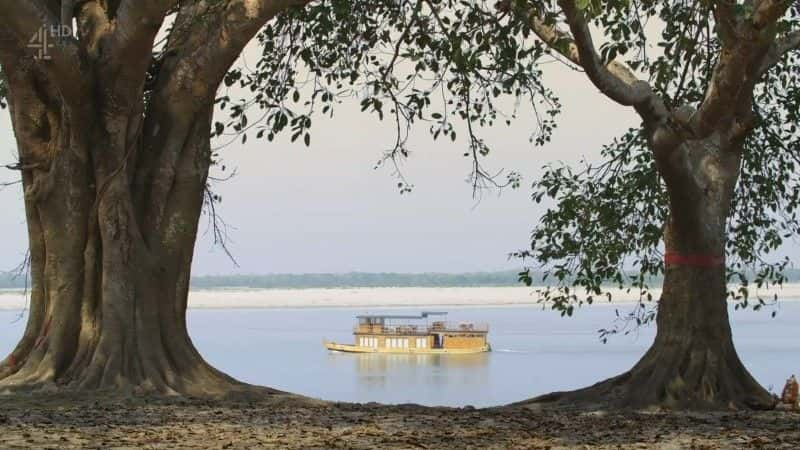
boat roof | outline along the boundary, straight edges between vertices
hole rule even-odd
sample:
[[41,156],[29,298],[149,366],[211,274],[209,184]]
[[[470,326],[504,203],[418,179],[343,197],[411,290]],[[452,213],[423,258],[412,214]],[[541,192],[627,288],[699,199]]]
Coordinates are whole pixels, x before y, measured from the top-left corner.
[[427,316],[440,315],[447,315],[447,312],[428,311],[424,311],[417,315],[384,315],[380,314],[376,315],[358,315],[355,317],[359,319],[366,318],[392,319],[421,319],[429,317]]

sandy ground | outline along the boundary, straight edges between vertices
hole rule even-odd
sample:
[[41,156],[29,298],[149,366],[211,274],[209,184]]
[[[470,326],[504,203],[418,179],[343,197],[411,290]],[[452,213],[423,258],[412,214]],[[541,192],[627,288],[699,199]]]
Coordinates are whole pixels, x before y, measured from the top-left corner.
[[[362,308],[373,307],[402,307],[417,308],[439,306],[497,306],[536,305],[539,298],[535,292],[535,288],[520,287],[417,288],[410,287],[388,288],[285,289],[230,289],[196,290],[189,293],[189,307],[206,309],[225,308],[249,308],[253,309],[266,308],[313,308],[336,307]],[[27,301],[20,291],[0,291],[0,310],[18,310],[25,307]],[[760,290],[758,294],[771,300],[773,294],[777,294],[781,300],[800,300],[800,284],[788,284],[778,290]],[[638,301],[638,294],[615,290],[613,294],[613,304],[622,304]],[[654,298],[658,298],[661,290],[653,290]],[[603,299],[596,304],[609,304]],[[751,293],[751,298],[755,298],[755,293]]]
[[427,408],[414,405],[384,406],[373,404],[331,404],[280,394],[253,400],[208,401],[181,399],[101,399],[76,396],[38,394],[34,396],[4,396],[0,416],[0,448],[50,448],[54,449],[87,448],[120,449],[125,448],[170,449],[185,448],[232,449],[269,448],[293,449],[372,448],[485,449],[515,448],[540,449],[574,448],[587,449],[707,449],[776,448],[795,449],[800,447],[800,413],[785,412],[681,414],[675,413],[615,413],[539,412],[516,408],[476,409]]

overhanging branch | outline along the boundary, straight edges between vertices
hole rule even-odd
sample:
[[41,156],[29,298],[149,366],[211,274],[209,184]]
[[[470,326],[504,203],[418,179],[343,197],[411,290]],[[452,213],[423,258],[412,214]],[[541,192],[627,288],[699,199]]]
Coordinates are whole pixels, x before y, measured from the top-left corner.
[[782,17],[791,4],[793,0],[759,0],[755,6],[752,18],[752,22],[754,27],[761,29],[773,23]]
[[800,49],[800,30],[796,30],[776,40],[776,41],[771,47],[761,66],[759,77],[762,76],[779,62],[787,53]]
[[[571,33],[562,30],[547,20],[541,13],[529,7],[523,13],[528,19],[528,23],[532,30],[548,47],[562,55],[575,64],[583,68],[590,80],[601,92],[612,100],[624,106],[633,106],[646,122],[655,123],[668,115],[664,102],[653,91],[649,83],[638,79],[630,69],[615,59],[604,65],[594,46],[589,28],[582,11],[578,8],[573,0],[560,0],[559,4],[566,17]],[[510,7],[506,1],[497,6],[502,10]]]
[[621,64],[613,61],[607,65],[603,64],[595,48],[588,25],[585,19],[584,12],[577,7],[574,0],[560,0],[559,4],[566,16],[567,22],[574,38],[574,43],[580,63],[593,83],[607,96],[618,103],[627,106],[633,106],[645,102],[651,94],[646,83],[637,79],[634,74]]
[[267,21],[288,8],[306,5],[311,0],[232,0],[224,5],[224,10],[215,12],[209,21],[190,21],[185,18],[200,17],[218,6],[190,5],[182,8],[176,21],[175,28],[181,36],[171,36],[167,49],[182,55],[179,65],[190,67],[198,80],[206,84],[213,94],[229,69],[239,56],[245,47]]

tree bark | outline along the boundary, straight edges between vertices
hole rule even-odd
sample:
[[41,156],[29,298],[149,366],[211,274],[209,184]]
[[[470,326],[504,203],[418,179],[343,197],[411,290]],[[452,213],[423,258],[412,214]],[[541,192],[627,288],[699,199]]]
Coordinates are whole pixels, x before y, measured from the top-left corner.
[[669,198],[670,218],[665,227],[666,269],[656,322],[657,330],[654,343],[637,364],[627,372],[584,389],[570,392],[558,392],[532,399],[532,403],[555,403],[559,405],[589,405],[605,407],[692,409],[768,409],[774,406],[774,398],[756,382],[741,362],[734,347],[728,314],[727,293],[724,259],[725,249],[725,228],[741,160],[741,140],[728,131],[716,133],[702,140],[669,140],[665,143],[651,140],[659,171],[666,185]]
[[[64,2],[64,9],[54,10],[55,3],[1,1],[0,60],[8,89],[8,103],[18,145],[31,254],[31,297],[28,323],[22,339],[0,366],[0,389],[32,389],[51,386],[195,395],[223,394],[232,390],[252,389],[209,366],[194,348],[186,328],[187,299],[193,251],[211,161],[210,128],[216,91],[226,72],[261,27],[279,12],[304,0],[240,0],[180,3],[173,0],[125,0],[113,2]],[[50,36],[45,59],[26,46],[33,34],[72,22],[77,17],[76,36]],[[164,51],[153,54],[154,40],[169,12],[176,12]]]
[[[29,389],[53,386],[82,389],[101,389],[195,395],[221,394],[245,386],[208,365],[193,346],[186,327],[187,298],[193,249],[211,157],[209,134],[213,102],[209,101],[186,117],[175,118],[184,111],[164,111],[164,102],[154,101],[148,110],[138,114],[125,109],[85,108],[67,104],[49,84],[47,76],[34,65],[6,71],[10,87],[10,109],[20,152],[31,255],[31,304],[27,327],[19,344],[0,365],[0,389]],[[152,133],[142,137],[143,126]]]

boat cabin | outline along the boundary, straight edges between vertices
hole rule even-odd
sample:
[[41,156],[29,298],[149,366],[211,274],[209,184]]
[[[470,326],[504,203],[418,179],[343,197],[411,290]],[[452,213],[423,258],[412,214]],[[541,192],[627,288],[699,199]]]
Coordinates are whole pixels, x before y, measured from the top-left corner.
[[456,323],[443,320],[447,312],[432,312],[428,311],[417,315],[363,315],[357,316],[358,322],[354,330],[356,346],[380,351],[401,352],[424,352],[437,349],[444,350],[465,351],[479,349],[488,349],[487,335],[488,331],[488,325],[469,322],[460,322]]

